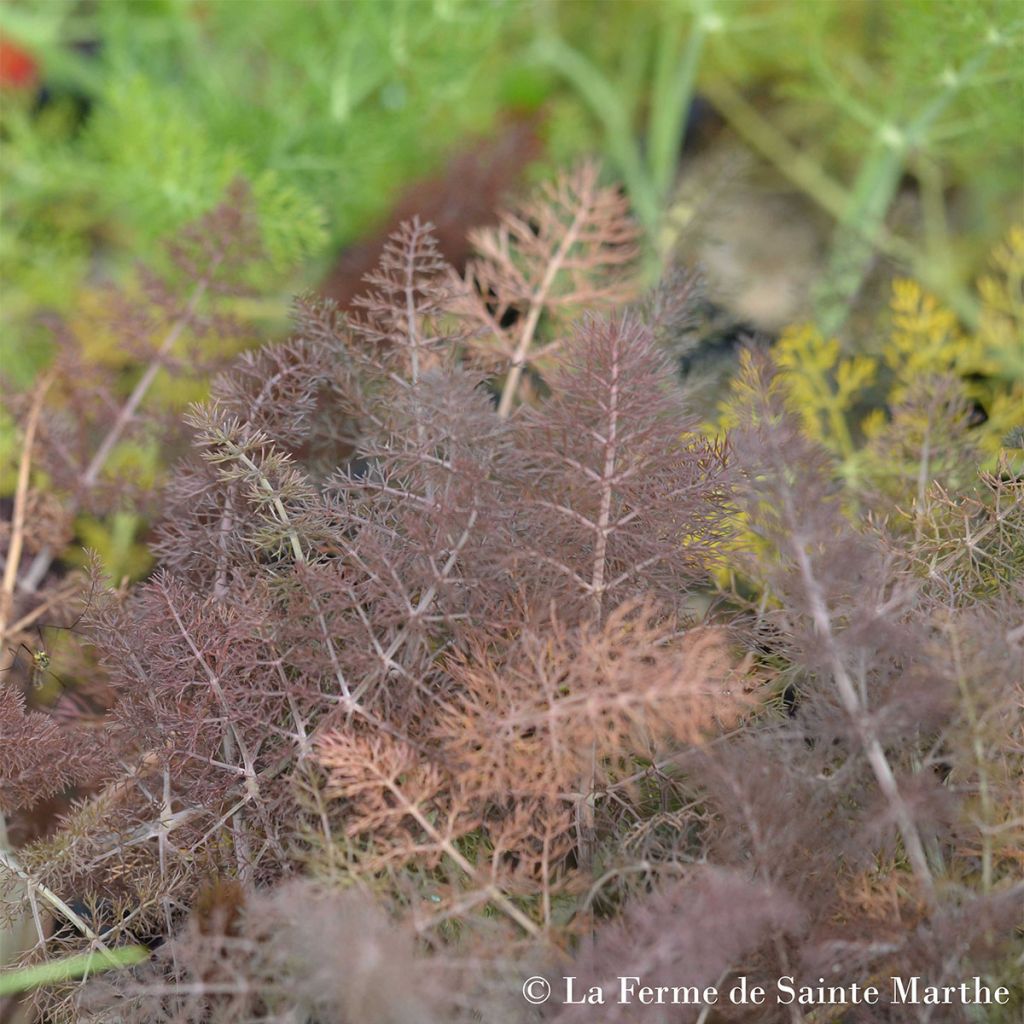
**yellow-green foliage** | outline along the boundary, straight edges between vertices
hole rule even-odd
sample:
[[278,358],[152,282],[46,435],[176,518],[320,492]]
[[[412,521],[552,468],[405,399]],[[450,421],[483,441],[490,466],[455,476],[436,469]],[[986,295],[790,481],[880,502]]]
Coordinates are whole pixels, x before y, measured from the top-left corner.
[[[125,402],[141,372],[137,364],[138,353],[126,347],[123,337],[110,325],[110,290],[92,286],[83,288],[74,299],[63,328],[73,339],[84,365],[103,369],[105,377],[119,386],[114,399]],[[104,517],[83,514],[75,517],[76,544],[63,557],[84,567],[88,560],[84,549],[94,552],[107,573],[114,579],[143,577],[153,562],[140,532],[145,525],[145,518],[128,508]],[[102,477],[146,494],[163,485],[167,454],[161,447],[161,438],[137,431],[121,439],[105,462]],[[151,415],[178,417],[193,402],[204,400],[208,392],[207,370],[200,366],[195,373],[159,371],[146,395],[146,409]],[[0,421],[0,494],[9,495],[14,491],[23,442],[21,432],[8,417]],[[189,348],[198,342],[185,330],[168,354],[186,368],[195,360]],[[223,360],[253,341],[242,333],[217,338],[218,357]],[[150,309],[149,342],[155,349],[170,328],[156,308]],[[141,282],[124,281],[121,297],[138,301],[140,309],[147,308]],[[45,492],[52,483],[33,466],[33,487]]]
[[[792,408],[800,417],[808,435],[837,457],[843,477],[853,486],[870,474],[868,443],[892,427],[893,417],[924,382],[947,378],[959,380],[964,396],[983,409],[988,419],[972,428],[971,441],[989,457],[995,457],[1003,437],[1020,422],[1024,399],[1024,304],[1020,288],[1024,271],[1024,227],[1016,227],[993,254],[992,271],[978,282],[983,305],[979,330],[969,334],[961,328],[955,315],[910,279],[893,281],[888,330],[877,345],[868,345],[866,354],[844,354],[838,340],[824,338],[812,324],[789,327],[771,353]],[[718,428],[729,428],[735,419],[733,398],[721,405]]]
[[985,339],[988,351],[1001,377],[1019,383],[1024,379],[1024,224],[1011,229],[1005,241],[996,248],[992,255],[991,272],[979,278],[978,287],[983,303],[979,335]]
[[[963,487],[982,469],[994,468],[1007,435],[1024,424],[1024,227],[1014,227],[992,255],[990,272],[977,283],[983,307],[977,331],[965,332],[955,316],[911,279],[894,280],[886,330],[876,342],[865,344],[860,354],[845,354],[838,340],[825,338],[813,324],[797,325],[787,329],[771,351],[777,374],[772,387],[780,388],[808,436],[832,454],[852,507],[870,505],[884,515],[898,508],[906,511],[923,502],[925,490],[935,481],[942,487]],[[725,432],[736,423],[742,402],[745,373],[739,373],[712,429]],[[760,549],[756,540],[744,535],[738,546]]]

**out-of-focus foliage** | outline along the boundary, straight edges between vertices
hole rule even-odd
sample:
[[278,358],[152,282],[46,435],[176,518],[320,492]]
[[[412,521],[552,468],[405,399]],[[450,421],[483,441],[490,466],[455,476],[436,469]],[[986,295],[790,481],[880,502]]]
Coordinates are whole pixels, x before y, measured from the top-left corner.
[[55,325],[52,362],[28,394],[9,393],[10,411],[24,421],[26,410],[45,398],[48,411],[38,429],[52,460],[41,459],[10,420],[0,436],[0,490],[15,493],[27,462],[32,473],[19,484],[24,489],[31,482],[33,494],[31,553],[37,558],[37,588],[54,560],[82,565],[82,546],[92,549],[115,578],[143,576],[151,563],[137,535],[149,516],[158,510],[165,469],[176,458],[174,425],[189,402],[203,398],[210,373],[252,339],[232,311],[235,305],[252,297],[253,270],[264,260],[256,208],[259,198],[240,180],[227,189],[222,203],[163,242],[155,266],[140,267],[116,286],[108,282],[82,293],[73,315]]
[[[824,136],[848,161],[859,162],[867,146],[880,143],[899,148],[897,136],[919,121],[915,136],[902,139],[905,157],[913,163],[924,154],[945,161],[951,181],[973,180],[980,195],[1020,184],[1013,162],[1021,147],[1019,123],[1024,81],[1018,58],[1023,23],[1016,5],[982,0],[911,0],[893,5],[856,0],[841,4],[775,4],[782,17],[778,27],[793,33],[798,43],[787,55],[786,93],[808,105],[808,112]],[[771,48],[748,37],[745,48],[749,54],[771,52]]]
[[0,265],[6,284],[3,318],[8,329],[2,353],[6,371],[24,379],[44,356],[37,348],[26,354],[26,321],[41,307],[67,309],[78,287],[100,266],[156,255],[155,241],[214,206],[230,181],[242,174],[252,184],[266,256],[261,283],[286,296],[291,282],[285,271],[332,252],[386,214],[400,186],[437,164],[460,137],[488,128],[502,105],[534,102],[536,87],[500,51],[524,8],[516,3],[443,2],[260,3],[243,6],[225,0],[104,3],[3,4],[0,27],[37,54],[50,93],[43,108],[31,93],[4,95],[2,118],[3,231]]
[[[949,489],[964,489],[977,476],[978,466],[992,471],[1000,458],[1012,466],[1015,446],[1009,440],[1024,422],[1024,296],[1020,290],[1024,264],[1024,229],[1015,226],[992,254],[989,272],[979,279],[978,290],[982,304],[978,331],[964,331],[953,314],[911,279],[898,279],[893,283],[890,307],[879,335],[866,340],[860,353],[845,356],[837,338],[826,339],[813,324],[796,325],[785,331],[770,353],[774,385],[784,393],[787,406],[799,419],[807,438],[830,453],[852,507],[873,509],[881,516],[925,506],[924,487],[934,481]],[[714,429],[728,431],[735,426],[748,398],[745,372],[733,382],[730,396],[720,404]],[[746,371],[750,367],[751,353],[741,356]],[[755,543],[749,536],[737,546]]]
[[[977,282],[982,304],[979,330],[965,332],[953,314],[911,279],[894,280],[887,322],[879,339],[867,339],[860,354],[844,355],[837,339],[826,339],[813,324],[795,325],[786,331],[773,348],[772,359],[809,436],[841,461],[844,478],[852,482],[871,474],[869,442],[891,427],[891,414],[926,380],[947,376],[960,380],[965,399],[975,404],[971,440],[990,457],[998,452],[1003,437],[1020,422],[1024,399],[1024,299],[1019,288],[1024,267],[1024,229],[1015,226],[991,256],[991,271]],[[719,424],[724,429],[734,424],[733,400],[727,400],[720,409]]]
[[[679,141],[694,92],[704,96],[740,139],[834,220],[835,225],[815,290],[815,314],[828,334],[840,328],[878,253],[895,260],[971,322],[977,314],[967,286],[1012,204],[1019,205],[1024,77],[1021,49],[1023,24],[1018,6],[977,0],[815,3],[787,0],[680,0],[661,3],[552,5],[535,48],[538,58],[570,83],[589,108],[610,159],[624,179],[642,221],[664,251],[692,224],[693,213],[670,200]],[[576,29],[585,20],[615,25],[587,40]],[[907,210],[896,202],[909,183],[916,197]]]
[[[638,215],[660,247],[670,246],[675,228],[665,223],[692,99],[703,93],[732,130],[838,222],[818,305],[827,331],[835,328],[843,298],[858,287],[873,248],[895,258],[964,316],[975,310],[964,291],[1020,183],[1021,24],[1014,6],[983,1],[811,4],[792,0],[688,0],[555,4],[534,0],[354,0],[348,3],[263,2],[242,8],[229,0],[115,0],[94,4],[14,1],[0,5],[0,31],[27,47],[38,63],[46,101],[26,90],[4,93],[0,265],[6,284],[2,324],[19,327],[0,353],[23,381],[44,358],[27,325],[38,307],[63,308],[97,268],[153,254],[155,240],[213,206],[229,181],[242,173],[253,185],[264,236],[267,278],[278,295],[311,276],[309,267],[383,218],[401,186],[439,164],[460,138],[490,128],[502,107],[547,104],[549,150],[557,162],[598,146],[625,182]],[[900,183],[909,174],[922,198],[912,224],[887,224]],[[247,309],[249,314],[280,314],[281,301]],[[306,274],[286,280],[282,271],[301,262]]]

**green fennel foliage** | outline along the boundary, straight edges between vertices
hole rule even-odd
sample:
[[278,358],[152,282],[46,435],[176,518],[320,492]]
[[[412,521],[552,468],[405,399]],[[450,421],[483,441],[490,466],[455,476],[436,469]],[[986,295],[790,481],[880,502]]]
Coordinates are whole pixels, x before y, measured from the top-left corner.
[[[38,307],[65,309],[96,264],[115,268],[132,258],[151,261],[158,240],[213,206],[238,175],[251,182],[267,258],[261,285],[283,295],[309,281],[324,259],[384,216],[402,185],[436,165],[461,137],[491,125],[500,106],[532,92],[529,80],[507,77],[500,47],[524,9],[520,4],[377,2],[334,4],[263,3],[241,7],[226,1],[134,3],[115,1],[95,6],[12,4],[0,9],[0,27],[35,53],[54,99],[39,112],[33,96],[11,96],[0,119],[6,140],[1,157],[3,234],[0,238],[0,265],[9,295],[1,322],[18,330],[18,345],[1,353],[7,372],[25,381],[44,358],[42,336],[29,322]],[[282,320],[284,299],[262,310]],[[73,93],[88,104],[84,117],[69,97]]]

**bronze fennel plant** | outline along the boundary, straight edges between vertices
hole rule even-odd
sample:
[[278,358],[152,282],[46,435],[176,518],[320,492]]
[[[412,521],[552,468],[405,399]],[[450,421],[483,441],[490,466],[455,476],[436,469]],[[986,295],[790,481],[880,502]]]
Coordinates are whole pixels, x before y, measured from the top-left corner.
[[[186,418],[192,446],[161,495],[154,575],[138,586],[97,592],[86,617],[103,712],[61,719],[8,681],[0,689],[0,807],[9,814],[72,786],[79,799],[48,836],[2,856],[8,914],[31,911],[38,928],[28,961],[143,941],[155,946],[151,962],[92,983],[42,989],[36,1003],[51,1019],[159,1021],[497,1021],[585,1019],[575,1006],[530,1009],[518,993],[526,974],[585,975],[593,985],[634,973],[650,984],[712,985],[730,977],[815,979],[839,963],[852,981],[915,972],[940,985],[970,973],[1009,977],[1020,883],[1013,791],[1021,760],[1021,481],[1006,465],[954,496],[932,489],[922,510],[933,529],[908,532],[900,521],[850,518],[830,456],[805,435],[765,354],[746,353],[727,442],[700,434],[659,340],[685,322],[696,284],[686,276],[645,302],[633,295],[634,235],[623,199],[586,165],[475,238],[478,256],[460,280],[438,256],[428,226],[412,220],[393,237],[353,314],[307,297],[296,303],[294,338],[241,356]],[[695,616],[739,516],[759,545],[742,554],[753,596],[724,595],[719,615]],[[604,1021],[708,1020],[706,1008],[612,1006]],[[966,572],[982,546],[1006,571],[998,589]],[[722,1020],[773,1020],[777,1007],[721,1007]],[[924,1021],[918,1006],[889,1006],[886,1021]],[[792,1006],[790,1020],[832,1019]]]

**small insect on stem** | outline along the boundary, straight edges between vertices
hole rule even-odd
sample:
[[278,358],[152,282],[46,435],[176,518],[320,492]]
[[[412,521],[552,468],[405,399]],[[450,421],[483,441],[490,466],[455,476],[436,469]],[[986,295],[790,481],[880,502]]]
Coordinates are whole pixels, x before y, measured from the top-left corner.
[[44,649],[40,649],[30,653],[33,661],[33,674],[32,685],[34,689],[39,690],[42,686],[44,674],[50,671],[51,658]]
[[73,632],[91,606],[95,588],[95,580],[86,598],[86,603],[74,621],[68,625],[48,624],[37,624],[35,628],[39,641],[39,646],[34,650],[22,641],[16,649],[8,649],[12,659],[10,664],[0,671],[6,672],[16,668],[20,652],[24,651],[28,656],[30,665],[30,686],[36,693],[43,688],[47,676],[51,677],[58,684],[61,692],[67,692],[68,686],[52,671],[52,659],[43,640],[42,628]]
[[36,650],[30,648],[24,643],[20,643],[16,649],[8,649],[13,661],[0,671],[7,672],[16,668],[20,652],[23,651],[28,655],[31,667],[30,684],[33,690],[38,691],[42,689],[46,675],[52,676],[60,685],[63,691],[66,687],[51,670],[51,657],[43,647]]

